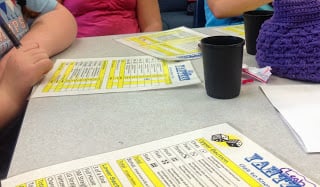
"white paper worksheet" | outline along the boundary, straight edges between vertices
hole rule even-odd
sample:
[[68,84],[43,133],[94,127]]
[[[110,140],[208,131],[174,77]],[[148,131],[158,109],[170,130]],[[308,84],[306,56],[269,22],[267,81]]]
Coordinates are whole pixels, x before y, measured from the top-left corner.
[[23,187],[33,187],[48,186],[52,187],[65,186],[71,186],[75,187],[82,186],[125,187],[133,186],[146,187],[191,187],[206,187],[237,186],[244,187],[248,186],[255,187],[266,187],[293,186],[315,187],[320,186],[258,145],[236,130],[228,124],[221,124],[139,145],[116,151],[59,164],[32,171],[16,176],[7,179],[1,182],[2,187],[10,187],[14,186]]
[[177,60],[187,60],[199,58],[201,57],[201,52],[198,46],[201,39],[208,36],[204,34],[185,27],[180,27],[172,29],[158,32],[148,33],[144,33],[140,35],[136,36],[126,37],[115,40],[123,44],[131,47],[152,56],[162,59],[174,61]]
[[303,147],[306,152],[320,152],[320,135],[320,114],[319,116],[320,108],[320,84],[302,84],[300,85],[269,85],[261,86],[262,90],[273,105],[280,113],[287,124]]
[[100,93],[117,92],[136,91],[154,89],[168,88],[196,84],[201,83],[190,61],[170,62],[169,64],[167,61],[158,59],[150,56],[134,56],[130,57],[117,57],[95,58],[69,59],[58,59],[55,63],[53,68],[45,77],[33,92],[32,97],[62,96],[65,95],[91,94]]
[[224,26],[212,27],[212,29],[216,31],[221,33],[230,35],[240,37],[244,39],[245,39],[245,37],[244,24],[240,24],[238,25],[232,25]]

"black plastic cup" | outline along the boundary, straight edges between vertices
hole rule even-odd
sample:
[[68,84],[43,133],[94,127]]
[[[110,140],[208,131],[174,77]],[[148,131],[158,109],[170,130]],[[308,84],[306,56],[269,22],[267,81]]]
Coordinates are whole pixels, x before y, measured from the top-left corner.
[[200,43],[202,54],[204,73],[205,86],[207,95],[214,98],[221,99],[230,99],[236,97],[240,94],[241,80],[242,71],[243,51],[243,47],[245,43],[244,39],[234,36],[210,36],[202,39]]
[[256,42],[261,26],[264,22],[265,21],[271,18],[273,14],[273,11],[261,10],[256,10],[252,11],[248,11],[243,14],[244,22],[245,37],[246,43],[246,50],[248,54],[255,55],[256,53]]

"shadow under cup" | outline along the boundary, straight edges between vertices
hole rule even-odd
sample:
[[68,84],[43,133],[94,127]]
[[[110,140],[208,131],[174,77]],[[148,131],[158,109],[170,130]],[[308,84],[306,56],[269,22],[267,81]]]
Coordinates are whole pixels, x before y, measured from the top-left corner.
[[232,36],[210,36],[202,39],[200,44],[202,53],[204,73],[205,86],[207,95],[214,98],[221,99],[230,99],[236,97],[240,94],[241,80],[242,71],[243,51],[243,47],[245,42],[243,38]]

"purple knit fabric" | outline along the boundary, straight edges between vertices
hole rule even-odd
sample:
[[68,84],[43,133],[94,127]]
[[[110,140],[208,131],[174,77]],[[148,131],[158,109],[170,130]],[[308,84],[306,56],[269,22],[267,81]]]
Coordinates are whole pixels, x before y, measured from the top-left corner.
[[260,67],[271,66],[273,74],[281,77],[298,80],[314,82],[320,82],[320,0],[274,0],[274,14],[272,18],[264,22],[261,27],[257,41],[257,48],[256,59]]

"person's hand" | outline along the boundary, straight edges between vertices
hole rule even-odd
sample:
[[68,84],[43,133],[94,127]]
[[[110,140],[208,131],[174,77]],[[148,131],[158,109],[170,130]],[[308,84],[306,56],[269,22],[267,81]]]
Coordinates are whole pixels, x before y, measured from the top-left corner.
[[7,60],[2,77],[0,81],[0,89],[4,92],[6,92],[13,102],[21,103],[25,101],[28,96],[33,85],[43,78],[44,74],[48,72],[52,68],[53,64],[49,57],[44,50],[41,49],[37,43],[29,43],[24,44],[18,49],[12,49]]
[[17,116],[24,107],[27,102],[27,98],[30,92],[33,85],[43,78],[44,74],[48,72],[52,68],[53,64],[44,50],[40,48],[38,44],[33,42],[23,43],[23,45],[18,49],[13,48],[1,59],[0,70],[0,114],[0,128],[5,125],[16,116]]

